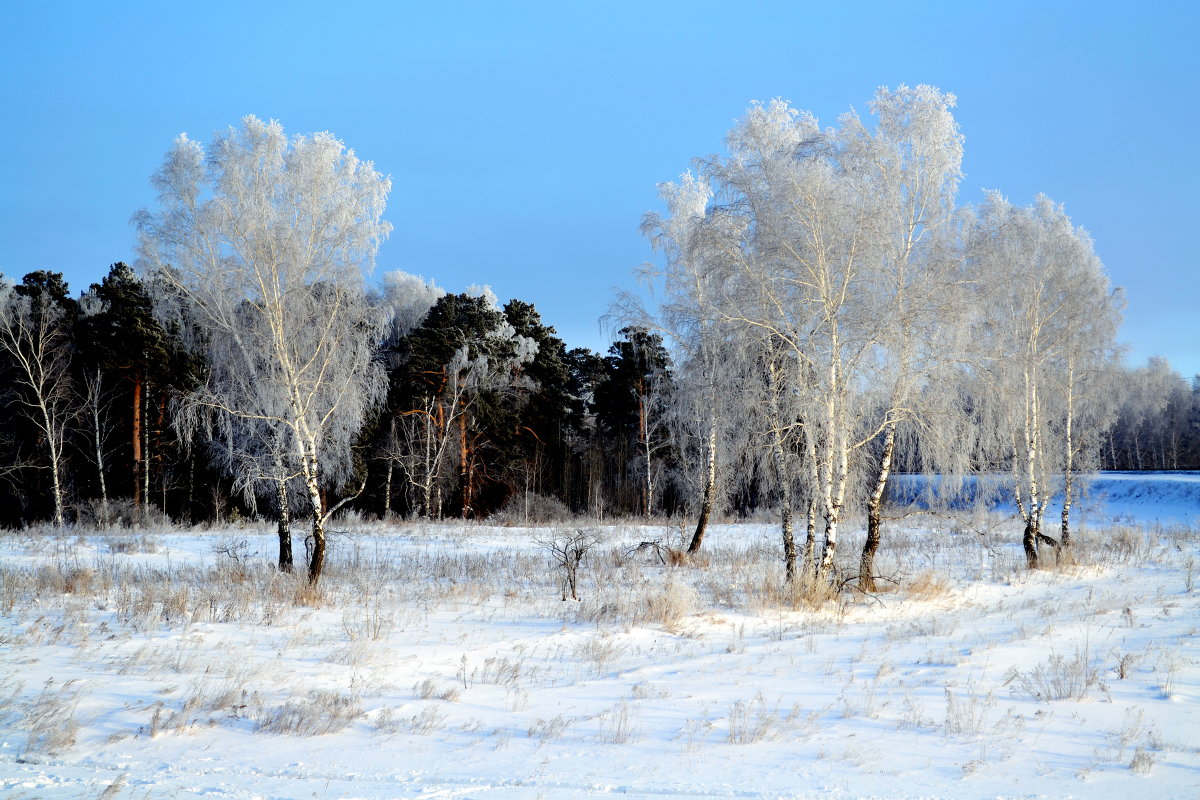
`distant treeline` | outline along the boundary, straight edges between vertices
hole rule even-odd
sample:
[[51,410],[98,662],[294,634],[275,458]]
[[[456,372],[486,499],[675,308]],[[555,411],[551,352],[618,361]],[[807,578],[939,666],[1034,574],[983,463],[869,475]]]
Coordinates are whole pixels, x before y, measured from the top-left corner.
[[[372,300],[393,321],[376,351],[387,375],[386,399],[354,437],[353,462],[347,466],[342,493],[363,489],[347,506],[374,515],[483,518],[502,510],[515,520],[553,518],[569,512],[602,516],[676,512],[689,488],[675,429],[666,414],[674,387],[671,357],[659,336],[637,328],[624,328],[606,355],[567,346],[529,303],[513,299],[501,307],[486,293],[446,294],[412,276],[392,272]],[[15,526],[54,519],[54,482],[64,498],[64,522],[165,515],[182,524],[278,513],[278,494],[266,478],[238,488],[221,460],[236,447],[236,431],[213,426],[181,431],[173,406],[203,378],[206,369],[176,331],[156,320],[148,290],[130,268],[118,262],[101,282],[74,298],[59,273],[36,271],[4,289],[8,330],[0,360],[6,413],[0,419],[0,456],[4,469],[0,492],[0,524]],[[1200,376],[1188,383],[1162,359],[1152,359],[1146,366],[1123,369],[1110,385],[1120,394],[1115,419],[1103,438],[1100,466],[1109,469],[1200,469]],[[749,514],[769,493],[752,470],[730,483],[723,507]],[[291,504],[304,504],[302,493],[293,486]],[[20,326],[33,338],[22,344]],[[22,303],[33,312],[21,319]]]

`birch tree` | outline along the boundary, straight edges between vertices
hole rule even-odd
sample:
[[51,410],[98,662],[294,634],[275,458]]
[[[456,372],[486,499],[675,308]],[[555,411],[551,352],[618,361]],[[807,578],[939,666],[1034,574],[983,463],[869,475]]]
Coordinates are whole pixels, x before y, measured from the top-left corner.
[[717,302],[719,289],[712,282],[720,280],[721,271],[713,260],[721,258],[721,245],[711,240],[721,232],[708,225],[707,206],[713,195],[707,180],[686,172],[678,183],[661,183],[658,190],[667,207],[667,215],[646,214],[641,228],[667,260],[661,272],[647,267],[643,277],[652,285],[661,284],[662,298],[659,305],[660,323],[676,344],[678,369],[674,397],[678,431],[699,442],[702,480],[696,525],[687,548],[689,555],[699,551],[717,499],[718,457],[723,419],[722,410],[732,408],[732,397],[722,375],[723,336]]
[[911,418],[943,361],[954,358],[963,298],[957,274],[960,258],[957,233],[956,195],[961,176],[962,138],[951,111],[956,103],[955,96],[925,85],[912,88],[902,85],[894,91],[880,87],[869,107],[876,120],[872,129],[853,113],[842,118],[840,163],[869,183],[870,225],[879,243],[878,262],[866,271],[865,314],[878,325],[876,356],[879,361],[874,377],[881,431],[867,502],[867,533],[859,564],[860,588],[874,591],[874,557],[881,539],[882,508],[894,458],[898,426]]
[[726,315],[795,362],[787,375],[796,381],[787,387],[802,410],[794,425],[801,425],[812,456],[814,493],[824,524],[825,541],[817,572],[824,577],[832,568],[852,477],[852,457],[879,433],[879,428],[863,430],[862,387],[878,337],[876,321],[864,314],[866,277],[879,258],[879,244],[870,224],[872,185],[861,175],[844,169],[837,159],[843,145],[836,130],[821,131],[815,119],[777,100],[766,105],[754,104],[728,137],[729,159],[711,161],[708,172],[721,184],[732,214],[742,217],[740,243],[727,245]]
[[187,398],[183,422],[209,411],[268,429],[275,425],[285,438],[287,451],[304,485],[312,513],[312,550],[308,568],[311,583],[319,581],[326,551],[325,526],[332,509],[325,507],[321,490],[337,487],[329,464],[346,461],[352,438],[384,389],[381,368],[372,358],[381,324],[377,313],[366,300],[362,277],[391,226],[380,219],[391,183],[329,133],[287,137],[279,124],[249,117],[216,138],[209,152],[184,134],[178,137],[152,181],[159,194],[159,211],[137,213],[140,266],[170,291],[161,303],[164,314],[185,310],[196,326],[191,346],[203,350],[209,367],[205,382]]
[[[395,469],[399,467],[409,476],[409,486],[416,485],[418,474],[432,476],[431,418],[405,417],[400,409],[400,387],[389,386],[388,407],[391,411],[378,452],[385,465],[383,516],[391,518]],[[388,320],[382,347],[389,376],[400,367],[399,345],[404,338],[420,325],[430,310],[446,292],[433,282],[399,270],[385,272],[381,279],[380,304]],[[426,486],[423,514],[429,516],[431,486]],[[422,447],[412,447],[418,441],[423,443]],[[431,409],[422,409],[427,415]]]
[[[980,210],[970,246],[976,281],[980,288],[978,340],[985,345],[983,385],[976,395],[990,408],[986,416],[994,432],[993,447],[1008,449],[1014,500],[1024,525],[1023,546],[1029,568],[1039,566],[1039,545],[1048,544],[1058,550],[1063,544],[1043,533],[1043,516],[1055,489],[1050,478],[1061,473],[1069,484],[1073,480],[1077,443],[1081,380],[1089,352],[1111,350],[1117,319],[1106,279],[1086,233],[1074,227],[1062,208],[1041,194],[1030,207],[1018,208],[993,191]],[[1062,420],[1065,447],[1056,447],[1053,430],[1056,420]],[[1074,487],[1068,487],[1063,530],[1069,534],[1069,509]]]
[[20,466],[37,466],[49,472],[54,525],[64,525],[65,484],[67,477],[64,448],[69,423],[77,412],[72,386],[70,320],[67,312],[48,291],[20,291],[0,273],[0,355],[6,363],[9,387],[3,399],[6,406],[31,424],[43,451],[41,458]]

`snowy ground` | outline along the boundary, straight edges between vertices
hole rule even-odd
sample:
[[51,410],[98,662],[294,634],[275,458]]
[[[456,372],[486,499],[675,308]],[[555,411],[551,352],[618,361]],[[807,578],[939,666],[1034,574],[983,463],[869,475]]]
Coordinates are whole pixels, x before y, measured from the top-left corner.
[[[879,568],[899,583],[871,599],[851,592],[817,606],[789,599],[780,584],[776,531],[771,525],[722,525],[710,531],[703,565],[672,567],[633,547],[646,540],[679,541],[679,530],[594,525],[601,542],[584,563],[579,602],[563,602],[543,546],[554,530],[473,526],[347,526],[335,536],[327,573],[317,594],[269,569],[274,537],[266,530],[51,535],[40,531],[0,535],[0,796],[8,798],[578,798],[606,796],[704,798],[1192,798],[1200,796],[1200,540],[1200,476],[1105,476],[1107,505],[1092,501],[1080,530],[1076,565],[1024,571],[1014,525],[995,514],[958,518],[911,516],[891,523]],[[858,543],[852,536],[843,550],[848,570]]]

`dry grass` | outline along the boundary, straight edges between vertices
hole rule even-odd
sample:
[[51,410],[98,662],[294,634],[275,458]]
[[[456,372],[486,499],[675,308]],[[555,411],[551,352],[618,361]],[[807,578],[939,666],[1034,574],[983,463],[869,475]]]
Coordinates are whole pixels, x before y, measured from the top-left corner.
[[42,756],[57,756],[75,744],[80,726],[75,716],[80,699],[81,689],[73,680],[60,684],[50,678],[43,686],[42,690],[25,711],[17,726],[27,732],[27,739],[19,757],[21,761],[35,760]]
[[1054,653],[1028,671],[1012,671],[1005,683],[1012,683],[1015,692],[1043,702],[1059,700],[1082,700],[1087,698],[1089,690],[1099,682],[1098,672],[1085,650],[1078,650],[1071,656],[1065,656],[1059,653]]
[[325,735],[342,731],[364,715],[364,708],[358,696],[343,694],[335,691],[311,690],[306,695],[294,697],[273,708],[258,710],[254,716],[255,730],[275,734],[307,736]]
[[[128,734],[179,735],[249,719],[257,732],[310,737],[343,730],[362,719],[381,733],[431,735],[464,709],[449,705],[473,687],[501,687],[507,713],[519,715],[542,687],[618,673],[645,656],[625,631],[648,626],[673,635],[653,637],[675,647],[710,638],[717,620],[741,614],[750,619],[729,648],[744,653],[746,626],[751,644],[778,618],[777,642],[798,632],[843,630],[848,614],[949,597],[964,579],[1016,582],[1023,571],[1019,548],[943,528],[920,532],[888,531],[879,556],[879,571],[899,577],[901,589],[877,599],[839,588],[841,581],[784,580],[778,543],[755,537],[745,541],[709,539],[702,560],[676,559],[667,547],[663,559],[630,555],[629,543],[646,537],[644,530],[602,530],[576,575],[580,603],[559,601],[560,565],[549,566],[531,531],[509,548],[456,547],[471,532],[435,528],[435,544],[411,544],[430,535],[424,530],[397,546],[386,537],[335,535],[322,583],[313,588],[300,565],[295,575],[279,573],[266,554],[253,555],[243,538],[219,540],[207,563],[174,565],[162,557],[134,558],[164,547],[161,534],[127,546],[94,538],[95,556],[78,556],[76,537],[28,541],[26,548],[41,557],[0,565],[0,610],[13,622],[0,636],[0,646],[16,650],[51,644],[72,645],[79,653],[102,652],[105,668],[117,674],[169,676],[174,689],[138,711]],[[362,700],[387,682],[384,655],[441,612],[573,627],[558,656],[529,652],[482,638],[457,644],[464,656],[457,675],[425,672],[398,678],[386,706],[367,714]],[[187,638],[193,629],[224,630],[271,639],[288,658],[341,670],[341,691],[314,690],[289,696],[266,666],[243,665],[239,673],[203,675],[218,660],[206,642]],[[61,754],[75,742],[81,685],[54,683],[32,698],[15,690],[6,711],[0,686],[0,724],[28,734],[21,757]],[[742,745],[790,738],[807,730],[813,716],[772,706],[760,695],[688,723],[680,736],[689,752],[707,740]],[[1173,558],[1187,531],[1167,529],[1144,531],[1121,527],[1082,534],[1073,565],[1039,573],[1038,580],[1069,580],[1090,568]],[[574,735],[613,745],[638,741],[638,711],[663,695],[635,685],[630,696],[598,714],[520,720],[504,730],[544,741]],[[1051,654],[1041,664],[1008,676],[1014,694],[1042,701],[1085,698],[1098,683],[1097,665],[1078,651],[1074,656]],[[849,713],[888,718],[919,731],[938,730],[939,703],[887,708],[882,666],[871,684],[869,671]],[[1182,666],[1179,652],[1162,649],[1140,654],[1112,651],[1103,664],[1122,679],[1152,671],[1162,697],[1172,697]],[[995,701],[990,694],[958,690],[946,688],[944,733],[975,738],[988,733]],[[925,617],[906,612],[888,621],[881,645],[914,637],[965,635],[962,615],[936,615],[925,609]],[[1160,752],[1149,733],[1123,734],[1118,762],[1137,772],[1151,771]],[[843,542],[837,575],[851,576],[857,555],[853,533]],[[954,664],[959,651],[931,642],[932,664]],[[1047,622],[1068,612],[1048,607]],[[323,623],[306,629],[309,616]],[[807,636],[811,649],[822,637]]]
[[939,598],[947,594],[950,589],[950,585],[946,578],[931,570],[924,570],[919,573],[908,583],[907,588],[909,596],[915,599],[927,601]]

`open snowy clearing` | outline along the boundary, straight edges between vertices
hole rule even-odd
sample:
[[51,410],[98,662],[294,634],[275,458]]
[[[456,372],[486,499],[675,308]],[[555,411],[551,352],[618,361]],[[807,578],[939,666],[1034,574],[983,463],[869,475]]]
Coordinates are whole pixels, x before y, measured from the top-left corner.
[[[1200,479],[1117,477],[1081,529],[1076,564],[1027,573],[1013,525],[994,515],[962,519],[915,515],[890,524],[878,564],[899,583],[873,599],[850,592],[817,607],[786,597],[781,581],[776,529],[768,524],[718,526],[709,533],[701,566],[668,566],[643,541],[679,542],[679,530],[625,525],[592,526],[601,540],[580,569],[579,602],[561,600],[559,580],[542,545],[556,530],[474,525],[346,525],[335,535],[325,576],[317,593],[271,569],[275,535],[268,527],[193,533],[8,534],[0,538],[0,795],[16,798],[579,798],[619,794],[636,797],[839,798],[995,797],[1192,798],[1200,785],[1200,543],[1194,523]],[[856,554],[853,538],[842,547],[847,571]]]

